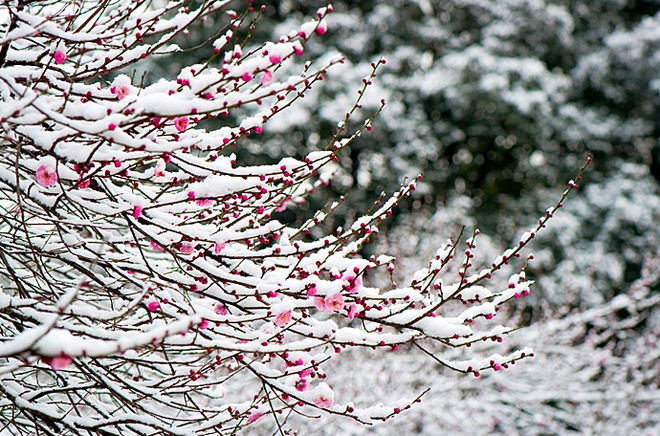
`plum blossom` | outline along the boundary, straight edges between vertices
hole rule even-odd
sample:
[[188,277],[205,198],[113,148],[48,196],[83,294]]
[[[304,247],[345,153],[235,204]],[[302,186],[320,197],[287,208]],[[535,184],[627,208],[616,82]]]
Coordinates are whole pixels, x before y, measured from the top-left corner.
[[49,187],[54,185],[57,183],[58,179],[57,173],[53,167],[49,165],[42,165],[37,168],[36,173],[36,177],[38,184],[45,187]]
[[114,87],[111,88],[111,92],[117,96],[118,100],[122,100],[123,99],[130,94],[130,87],[125,85]]
[[291,321],[292,317],[292,311],[290,310],[285,310],[283,311],[278,313],[275,317],[275,322],[274,320],[275,325],[280,326],[278,327],[283,327],[289,323]]
[[315,296],[313,301],[315,306],[317,310],[325,310],[325,300],[323,297],[317,296],[316,298]]
[[194,247],[192,243],[189,243],[188,242],[180,244],[179,251],[184,254],[186,254],[188,255],[193,253],[194,251]]
[[159,309],[159,305],[160,306],[158,301],[152,300],[154,301],[150,301],[147,305],[147,309],[151,312],[155,312]]
[[63,51],[59,50],[54,53],[53,57],[56,64],[62,64],[66,61],[67,57],[65,53]]
[[134,205],[133,208],[132,214],[133,218],[137,218],[136,219],[140,217],[142,213],[143,207],[139,205]]
[[154,169],[154,177],[165,177],[166,175],[166,163],[164,159],[160,158],[157,162]]
[[226,244],[226,242],[221,242],[223,243],[216,243],[214,247],[214,254],[218,254],[225,248]]
[[334,403],[334,393],[330,387],[325,383],[320,383],[315,390],[314,402],[318,407],[325,408],[330,408]]
[[281,62],[281,56],[277,55],[270,55],[269,58],[269,60],[273,65],[278,64]]
[[195,202],[198,206],[205,207],[211,205],[212,205],[214,200],[210,198],[202,198],[200,199],[196,199]]
[[349,306],[348,311],[348,316],[349,320],[350,320],[354,319],[357,313],[357,305],[354,303],[353,303]]
[[188,118],[184,116],[185,117],[178,117],[174,119],[174,125],[178,132],[183,132],[187,129],[188,125]]
[[259,412],[252,412],[248,417],[248,423],[251,423],[256,421],[262,417],[263,417],[263,413]]
[[302,392],[306,390],[308,386],[308,382],[306,378],[300,378],[295,384],[295,388],[300,392]]
[[216,314],[223,315],[227,315],[228,313],[228,312],[225,306],[221,304],[217,304],[214,309]]
[[340,293],[336,293],[326,298],[324,302],[324,309],[329,312],[333,312],[341,310],[344,306],[344,298]]
[[273,78],[273,74],[269,71],[265,71],[260,80],[261,85],[265,85],[271,82]]
[[329,397],[324,394],[321,394],[314,399],[314,403],[319,407],[324,408],[328,408],[332,406],[333,404],[333,399]]
[[343,287],[350,293],[356,293],[361,286],[362,282],[361,278],[357,276],[353,275],[348,275],[343,277],[343,280],[347,282],[347,284]]
[[119,101],[131,94],[132,90],[131,80],[129,76],[125,74],[119,74],[114,80],[110,89],[110,92],[116,96]]
[[51,368],[57,371],[63,369],[69,365],[72,361],[71,356],[67,355],[61,355],[63,356],[46,357],[42,359],[45,363],[51,366]]

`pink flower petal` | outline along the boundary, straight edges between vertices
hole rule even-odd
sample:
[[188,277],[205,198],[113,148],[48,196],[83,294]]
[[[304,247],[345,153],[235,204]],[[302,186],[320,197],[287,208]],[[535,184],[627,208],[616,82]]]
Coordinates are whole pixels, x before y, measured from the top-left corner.
[[331,407],[333,403],[333,400],[323,395],[321,395],[314,399],[314,402],[318,407],[327,408]]
[[59,356],[43,358],[44,363],[50,365],[53,369],[57,371],[65,368],[72,362],[72,358],[68,355],[62,355],[64,356]]
[[66,61],[67,57],[65,53],[62,51],[59,50],[55,52],[53,57],[56,64],[62,64]]
[[187,129],[188,123],[189,122],[187,117],[179,117],[174,120],[174,125],[178,132],[183,132]]
[[280,326],[278,327],[283,327],[289,323],[291,321],[292,317],[292,311],[290,310],[286,310],[277,314],[274,321],[275,325]]
[[54,185],[57,183],[58,177],[53,167],[45,165],[42,165],[36,169],[36,177],[38,184],[45,187],[49,187]]

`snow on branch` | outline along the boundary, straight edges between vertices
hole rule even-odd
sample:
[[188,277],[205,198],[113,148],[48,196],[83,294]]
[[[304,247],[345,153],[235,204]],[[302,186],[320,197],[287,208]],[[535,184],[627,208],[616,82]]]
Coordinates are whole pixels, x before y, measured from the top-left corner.
[[[355,346],[396,350],[401,344],[411,343],[443,365],[465,374],[498,369],[532,354],[531,350],[450,362],[425,347],[429,341],[453,348],[488,339],[499,340],[515,328],[490,324],[501,304],[530,293],[524,271],[512,277],[508,289],[488,291],[484,283],[527,244],[535,233],[524,234],[522,241],[481,273],[469,275],[476,234],[469,240],[455,284],[442,283],[437,276],[457,255],[461,237],[451,241],[409,285],[380,289],[368,286],[370,273],[392,271],[393,257],[361,257],[362,246],[378,233],[378,225],[415,187],[416,180],[382,201],[348,228],[318,238],[323,220],[342,200],[316,212],[299,225],[284,221],[280,212],[327,182],[323,171],[356,137],[371,129],[371,116],[354,133],[343,132],[384,60],[377,61],[329,145],[304,157],[289,157],[265,166],[243,166],[230,151],[250,137],[267,133],[268,119],[294,105],[342,59],[286,76],[279,66],[302,54],[308,40],[326,33],[325,17],[332,7],[320,9],[316,17],[276,41],[257,46],[239,38],[263,11],[248,5],[236,13],[228,1],[168,2],[106,0],[97,2],[9,0],[1,6],[0,121],[3,136],[0,157],[0,362],[0,414],[4,428],[15,434],[231,434],[264,421],[282,431],[291,412],[313,417],[321,413],[342,415],[366,424],[392,417],[420,397],[356,406],[333,390],[323,365]],[[207,60],[146,86],[129,77],[130,67],[178,50],[174,38],[200,21],[211,18],[222,23],[220,37],[209,43]],[[254,114],[234,122],[227,116],[248,105]],[[453,312],[446,307],[458,302],[462,310]],[[539,223],[538,231],[559,205]]]

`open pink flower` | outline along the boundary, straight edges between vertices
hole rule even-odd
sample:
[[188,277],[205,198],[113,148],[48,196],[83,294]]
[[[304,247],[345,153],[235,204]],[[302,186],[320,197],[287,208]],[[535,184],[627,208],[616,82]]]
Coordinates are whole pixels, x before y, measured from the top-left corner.
[[357,313],[357,305],[354,303],[353,303],[349,306],[348,311],[348,316],[349,320],[350,320],[354,319]]
[[308,386],[308,382],[306,378],[300,378],[295,384],[295,388],[300,392],[302,392],[306,390]]
[[275,325],[280,326],[278,327],[283,327],[289,323],[291,321],[292,317],[292,311],[290,310],[285,310],[283,311],[278,313],[275,317],[275,322],[274,320]]
[[344,298],[340,293],[336,293],[326,298],[324,302],[324,309],[329,312],[333,312],[341,310],[344,306]]
[[[317,310],[324,310],[325,308],[325,300],[323,297],[317,296],[318,297],[314,297],[314,304]],[[308,293],[309,295],[309,290]]]
[[343,287],[350,293],[354,293],[358,291],[362,284],[362,282],[361,278],[354,275],[348,275],[343,277],[343,280],[347,282],[347,284]]
[[228,312],[225,306],[221,304],[217,304],[215,307],[215,310],[216,314],[223,315],[227,315],[228,313]]
[[194,250],[194,248],[193,244],[189,243],[182,243],[181,245],[180,243],[179,251],[183,253],[184,254],[192,254]]
[[59,50],[55,52],[53,56],[56,64],[62,64],[66,61],[67,57],[65,53],[63,51]]
[[333,404],[333,400],[327,396],[323,394],[320,395],[314,399],[314,402],[318,407],[327,408],[331,407]]
[[265,71],[260,80],[261,85],[265,85],[271,82],[273,78],[273,76],[271,72],[269,71]]
[[121,85],[119,86],[115,86],[111,88],[111,92],[117,96],[118,100],[122,100],[123,99],[131,93],[131,90],[129,86],[125,85]]
[[187,129],[188,123],[189,122],[187,117],[179,117],[175,119],[174,120],[174,125],[178,132],[183,132]]
[[54,185],[57,183],[58,177],[53,167],[46,165],[42,165],[36,169],[36,177],[38,184],[45,187],[49,187]]
[[48,357],[43,358],[43,362],[51,366],[51,368],[57,371],[63,369],[69,365],[72,361],[71,356],[67,355],[60,356]]

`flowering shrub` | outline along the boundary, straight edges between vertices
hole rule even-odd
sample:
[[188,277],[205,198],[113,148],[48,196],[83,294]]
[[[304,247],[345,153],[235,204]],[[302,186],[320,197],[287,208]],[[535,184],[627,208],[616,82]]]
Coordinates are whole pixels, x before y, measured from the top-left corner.
[[[395,269],[392,256],[360,257],[361,247],[378,233],[378,225],[416,185],[409,182],[347,228],[326,236],[318,228],[342,199],[296,223],[279,221],[276,213],[301,203],[325,179],[322,172],[357,136],[371,129],[369,117],[356,132],[347,135],[345,127],[384,60],[377,60],[327,147],[299,159],[288,157],[270,165],[241,166],[230,150],[267,131],[267,120],[290,107],[321,80],[341,58],[293,74],[279,74],[281,65],[302,54],[308,39],[327,33],[324,18],[332,8],[321,8],[315,17],[275,42],[253,47],[246,38],[260,12],[248,4],[235,13],[226,1],[166,2],[160,8],[155,1],[52,2],[11,0],[0,11],[4,14],[0,77],[2,152],[0,156],[0,302],[1,416],[3,428],[14,434],[231,434],[261,423],[284,432],[291,413],[312,417],[324,414],[344,416],[365,424],[392,418],[424,395],[358,405],[336,393],[325,367],[345,350],[364,347],[395,351],[407,344],[454,371],[479,376],[481,372],[502,370],[533,353],[529,348],[462,359],[443,359],[442,348],[458,349],[486,339],[499,342],[515,328],[496,324],[498,307],[529,294],[531,283],[520,270],[499,290],[484,287],[493,274],[516,259],[576,186],[574,181],[536,227],[484,269],[472,264],[478,233],[450,240],[407,285],[369,286],[369,275],[382,271],[386,276]],[[172,40],[200,20],[217,21],[219,36],[210,44],[208,61],[182,69],[176,77],[144,86],[128,75],[130,66],[179,49]],[[232,125],[221,120],[247,104],[256,108],[253,114]]]

